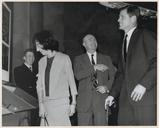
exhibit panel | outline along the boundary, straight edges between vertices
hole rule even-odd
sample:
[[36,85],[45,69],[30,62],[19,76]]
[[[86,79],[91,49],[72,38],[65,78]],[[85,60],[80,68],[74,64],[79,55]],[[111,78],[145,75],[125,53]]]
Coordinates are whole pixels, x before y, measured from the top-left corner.
[[29,124],[30,111],[38,106],[38,103],[36,99],[21,89],[20,88],[7,85],[4,85],[3,83],[2,90],[2,125],[5,126],[28,126]]

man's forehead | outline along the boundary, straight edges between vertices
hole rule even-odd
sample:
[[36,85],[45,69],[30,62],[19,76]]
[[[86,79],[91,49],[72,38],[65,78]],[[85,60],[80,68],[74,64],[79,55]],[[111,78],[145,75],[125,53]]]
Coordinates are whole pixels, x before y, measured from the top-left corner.
[[124,9],[120,11],[120,14],[127,14],[127,9]]
[[31,51],[27,51],[25,55],[33,55],[35,54]]
[[91,39],[91,38],[95,39],[95,37],[93,35],[89,34],[85,36],[84,39]]

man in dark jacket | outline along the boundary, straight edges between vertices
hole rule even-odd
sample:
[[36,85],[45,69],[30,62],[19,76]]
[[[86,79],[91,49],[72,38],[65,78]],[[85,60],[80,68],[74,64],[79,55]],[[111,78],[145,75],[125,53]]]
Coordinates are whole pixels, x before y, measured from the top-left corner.
[[138,19],[140,15],[140,11],[138,7],[134,6],[129,6],[124,8],[120,11],[119,20],[118,18],[119,25],[119,29],[124,30],[125,34],[122,50],[121,57],[118,68],[115,81],[108,97],[105,104],[111,106],[113,103],[114,98],[120,94],[119,101],[119,105],[118,124],[121,125],[156,125],[156,112],[157,114],[156,107],[157,77],[157,43],[156,38],[153,33],[147,30],[138,28],[137,23]]
[[[29,49],[25,50],[23,58],[24,59],[24,63],[23,64],[19,66],[14,69],[14,76],[15,82],[17,86],[25,91],[29,94],[36,98],[37,98],[36,85],[36,80],[37,80],[35,72],[34,74],[34,69],[32,65],[34,62],[34,54],[32,50],[33,49]],[[32,126],[36,126],[39,125],[38,122],[38,110],[36,109],[34,110],[32,110],[31,115],[31,124]]]

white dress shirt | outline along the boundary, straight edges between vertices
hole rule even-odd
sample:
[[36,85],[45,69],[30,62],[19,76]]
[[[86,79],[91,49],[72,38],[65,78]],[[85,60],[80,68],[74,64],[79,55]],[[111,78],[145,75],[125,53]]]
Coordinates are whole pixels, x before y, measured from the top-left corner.
[[130,39],[132,35],[132,34],[136,28],[137,27],[134,27],[128,31],[125,35],[127,35],[127,39],[126,52],[128,51],[129,43],[130,43]]
[[24,63],[28,68],[29,69],[32,71],[32,66],[31,66],[26,63]]
[[92,61],[91,57],[92,59],[91,55],[93,54],[94,55],[93,58],[96,65],[97,63],[97,52],[92,53],[92,54],[88,52],[87,53],[89,58],[91,63],[92,63]]

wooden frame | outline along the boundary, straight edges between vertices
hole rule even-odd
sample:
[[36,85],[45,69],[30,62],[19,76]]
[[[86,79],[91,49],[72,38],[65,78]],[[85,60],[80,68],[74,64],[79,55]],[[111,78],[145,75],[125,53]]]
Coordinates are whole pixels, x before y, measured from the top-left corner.
[[10,65],[10,53],[11,41],[10,43],[11,39],[11,10],[7,5],[7,4],[3,2],[2,5],[2,80],[7,81],[9,81]]

